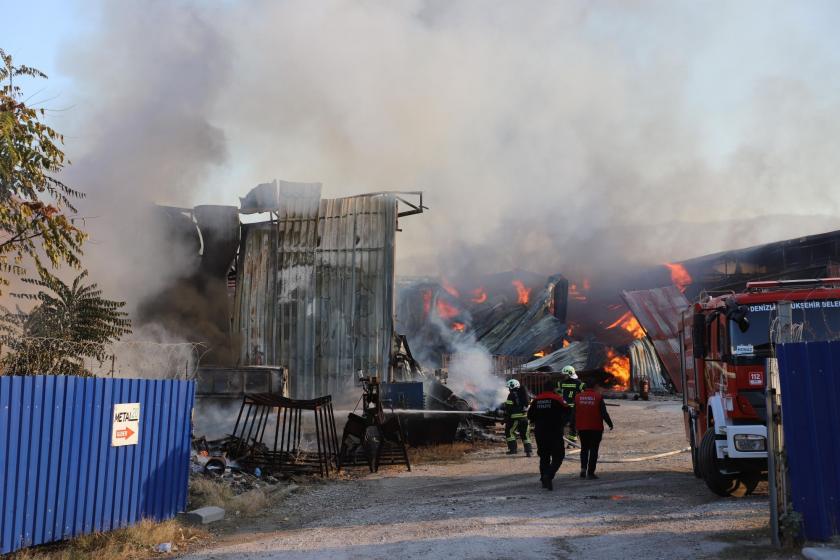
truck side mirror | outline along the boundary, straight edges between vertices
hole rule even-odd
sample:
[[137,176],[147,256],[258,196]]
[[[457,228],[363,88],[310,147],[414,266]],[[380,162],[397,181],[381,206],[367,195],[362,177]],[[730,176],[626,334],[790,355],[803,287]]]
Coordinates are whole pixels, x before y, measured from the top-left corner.
[[703,314],[693,314],[692,333],[692,339],[694,352],[694,356],[705,356],[705,346],[706,320]]
[[748,317],[748,310],[746,306],[741,305],[737,305],[733,298],[731,298],[726,300],[726,317],[737,324],[741,332],[744,333],[749,329],[750,323]]

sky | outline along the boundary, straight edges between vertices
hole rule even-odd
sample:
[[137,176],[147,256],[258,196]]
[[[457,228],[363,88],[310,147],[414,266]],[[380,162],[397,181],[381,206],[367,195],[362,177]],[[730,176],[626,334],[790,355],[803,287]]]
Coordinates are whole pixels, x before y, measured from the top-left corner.
[[[798,213],[818,229],[830,226],[840,210],[836,150],[840,145],[840,3],[829,1],[674,1],[442,2],[437,0],[282,2],[151,0],[139,3],[81,0],[20,2],[1,0],[0,45],[20,62],[45,70],[51,80],[32,85],[35,100],[50,109],[49,120],[66,134],[73,185],[107,199],[110,206],[141,199],[181,206],[203,203],[235,204],[254,185],[272,179],[323,181],[326,197],[382,190],[425,190],[430,214],[405,220],[400,252],[405,273],[434,272],[455,262],[499,270],[517,266],[559,268],[597,253],[620,253],[657,261],[807,233],[808,224],[780,224],[747,234],[725,231],[696,243],[693,231],[663,236],[669,225]],[[643,225],[662,227],[630,241],[625,231]],[[110,233],[97,233],[102,247]]]

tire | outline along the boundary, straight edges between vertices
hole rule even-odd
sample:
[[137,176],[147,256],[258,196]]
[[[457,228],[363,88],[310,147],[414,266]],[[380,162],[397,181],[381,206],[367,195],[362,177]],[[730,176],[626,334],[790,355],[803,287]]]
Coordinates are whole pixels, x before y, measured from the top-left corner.
[[690,452],[693,472],[696,478],[702,478],[698,453],[698,447],[696,441],[696,435],[695,422],[692,418],[689,430],[690,432]]
[[701,473],[706,484],[711,491],[721,497],[728,497],[734,495],[743,495],[744,491],[744,486],[737,478],[727,475],[721,474],[718,464],[715,441],[715,431],[711,426],[703,436],[698,452],[698,460]]

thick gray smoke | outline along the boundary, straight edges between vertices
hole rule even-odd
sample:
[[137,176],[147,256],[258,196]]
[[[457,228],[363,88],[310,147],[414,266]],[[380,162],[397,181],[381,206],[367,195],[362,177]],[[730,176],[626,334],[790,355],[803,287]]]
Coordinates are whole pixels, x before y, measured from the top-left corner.
[[[66,48],[66,67],[79,88],[69,148],[75,162],[71,183],[88,192],[96,244],[89,249],[90,258],[112,274],[111,291],[127,299],[150,290],[178,271],[178,262],[137,262],[133,246],[148,239],[143,221],[132,221],[132,209],[141,200],[189,206],[200,202],[230,204],[249,187],[272,178],[322,181],[330,197],[384,189],[424,189],[431,213],[404,220],[399,249],[400,273],[431,273],[461,268],[482,272],[522,267],[548,273],[578,267],[603,272],[627,259],[654,263],[836,227],[838,204],[840,93],[835,3],[743,2],[736,3],[539,1],[526,3],[481,1],[321,2],[96,2],[101,17],[92,35]],[[800,218],[765,218],[790,213]]]

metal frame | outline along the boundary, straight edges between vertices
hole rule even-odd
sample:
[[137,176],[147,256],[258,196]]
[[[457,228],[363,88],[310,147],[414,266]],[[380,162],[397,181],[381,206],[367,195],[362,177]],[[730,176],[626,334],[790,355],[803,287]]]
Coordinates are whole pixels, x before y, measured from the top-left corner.
[[[332,469],[337,469],[338,447],[332,399],[329,395],[307,400],[295,400],[271,394],[249,394],[244,397],[233,432],[238,441],[235,454],[238,461],[247,466],[264,468],[271,471],[318,474],[323,477],[328,476]],[[301,445],[303,433],[304,411],[312,411],[315,429],[316,452],[302,450]],[[272,414],[276,414],[272,446],[268,447],[265,437]]]

